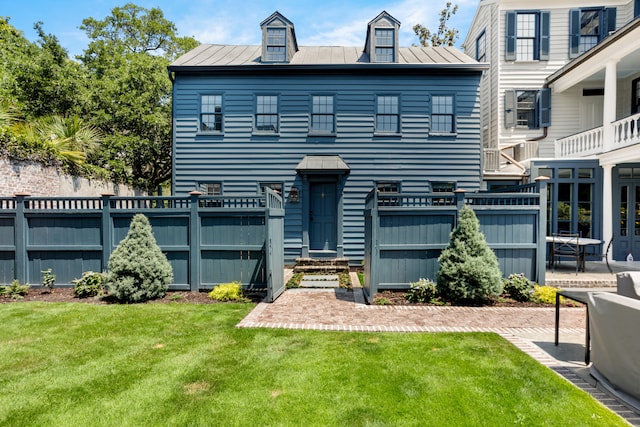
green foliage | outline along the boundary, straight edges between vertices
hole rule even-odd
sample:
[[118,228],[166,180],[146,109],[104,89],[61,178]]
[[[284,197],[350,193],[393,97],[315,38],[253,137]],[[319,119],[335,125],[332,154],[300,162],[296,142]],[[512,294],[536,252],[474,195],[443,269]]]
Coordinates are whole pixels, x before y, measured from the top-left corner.
[[436,283],[432,281],[424,278],[420,278],[417,282],[410,282],[410,288],[405,294],[405,299],[410,302],[415,303],[427,303],[432,301],[437,295],[437,288]]
[[457,227],[452,231],[449,245],[442,252],[438,260],[440,265],[436,280],[438,292],[442,298],[453,303],[461,303],[482,304],[498,297],[503,290],[502,276],[496,256],[487,244],[483,234],[481,233],[478,220],[472,209],[468,206],[464,206],[460,212]]
[[219,301],[240,301],[244,300],[241,284],[240,282],[235,281],[230,283],[220,284],[214,287],[208,294],[210,298]]
[[544,286],[534,285],[533,300],[539,303],[550,304],[555,304],[556,298],[556,294],[559,289],[551,286]]
[[17,280],[13,280],[12,285],[4,286],[0,287],[1,291],[0,290],[0,295],[6,295],[13,299],[21,299],[28,294],[30,287],[28,283],[23,285]]
[[50,292],[52,291],[55,285],[56,276],[52,273],[52,269],[50,267],[49,269],[42,271],[41,270],[42,278],[42,286],[44,287]]
[[104,285],[109,294],[121,302],[130,303],[141,302],[151,299],[159,298],[164,296],[173,278],[172,268],[167,259],[157,244],[152,232],[151,226],[146,216],[137,213],[133,218],[127,235],[110,256],[107,274],[105,278]]
[[378,296],[374,298],[374,304],[377,305],[392,305],[392,302],[386,297],[382,296]]
[[438,32],[432,33],[429,29],[419,24],[414,25],[413,28],[414,33],[418,36],[421,46],[454,46],[459,34],[459,30],[450,28],[447,27],[447,23],[452,16],[457,12],[459,6],[455,5],[451,9],[452,3],[447,1],[445,8],[440,13]]
[[89,271],[87,272],[83,272],[81,279],[75,279],[71,282],[74,284],[73,292],[75,298],[84,298],[100,296],[103,294],[104,290],[103,291],[104,273]]
[[287,289],[300,287],[300,282],[301,282],[304,275],[304,273],[303,273],[297,272],[299,273],[294,273],[291,278],[287,281],[286,286]]
[[531,301],[533,297],[534,285],[536,284],[522,274],[511,274],[507,279],[503,279],[503,292],[509,295],[514,300],[522,302]]

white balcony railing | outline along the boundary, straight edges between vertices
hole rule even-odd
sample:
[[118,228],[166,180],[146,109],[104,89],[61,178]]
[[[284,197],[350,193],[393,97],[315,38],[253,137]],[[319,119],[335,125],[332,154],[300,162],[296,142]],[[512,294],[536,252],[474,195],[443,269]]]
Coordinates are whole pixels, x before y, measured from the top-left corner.
[[556,158],[577,157],[597,154],[603,152],[603,127],[599,127],[556,140],[555,155]]
[[640,122],[640,113],[619,120],[613,123],[613,142],[612,149],[616,149],[639,143],[640,143],[640,132],[639,128]]
[[557,140],[555,148],[555,158],[578,157],[582,157],[606,152],[640,143],[640,113],[624,118],[611,123],[612,131],[612,141],[604,141],[604,128],[602,127],[592,129]]

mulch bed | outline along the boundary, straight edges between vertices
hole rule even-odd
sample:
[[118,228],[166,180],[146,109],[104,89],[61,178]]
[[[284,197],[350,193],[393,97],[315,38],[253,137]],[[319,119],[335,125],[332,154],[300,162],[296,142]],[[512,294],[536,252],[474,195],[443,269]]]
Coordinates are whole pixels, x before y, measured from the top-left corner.
[[[374,304],[389,305],[430,306],[437,305],[430,303],[414,303],[408,302],[405,298],[405,292],[396,290],[386,290],[376,294],[374,300]],[[528,302],[521,302],[505,297],[501,297],[499,300],[487,305],[494,307],[540,307],[553,306],[556,304],[547,304],[530,301]],[[580,307],[582,304],[570,301],[566,301],[564,306],[573,306]],[[384,300],[384,304],[383,303],[379,300]]]
[[[73,296],[73,288],[69,287],[58,287],[49,292],[41,288],[34,288],[30,289],[28,294],[21,299],[12,299],[7,296],[0,296],[0,304],[7,303],[16,303],[29,301],[48,302],[71,302],[97,304],[112,304],[117,302],[107,296],[103,297],[77,298]],[[148,301],[147,304],[178,303],[215,304],[225,303],[210,299],[207,292],[171,291],[166,294],[164,298]],[[245,292],[245,296],[252,302],[260,302],[265,296],[267,292],[257,291]]]

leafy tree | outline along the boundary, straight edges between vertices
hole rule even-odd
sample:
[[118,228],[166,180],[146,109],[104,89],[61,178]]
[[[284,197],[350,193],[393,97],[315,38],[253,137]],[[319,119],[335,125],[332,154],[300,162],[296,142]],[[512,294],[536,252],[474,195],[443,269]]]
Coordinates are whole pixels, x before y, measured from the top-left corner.
[[458,225],[452,232],[449,246],[443,250],[438,260],[440,267],[436,277],[438,292],[444,299],[456,303],[462,302],[485,303],[500,295],[503,289],[502,276],[496,256],[487,244],[483,234],[481,233],[478,220],[472,209],[468,206],[464,206],[460,211]]
[[454,46],[458,38],[459,34],[458,29],[448,28],[447,23],[450,18],[458,11],[458,5],[453,5],[453,8],[451,2],[447,2],[445,8],[440,12],[439,25],[437,32],[433,33],[427,28],[419,24],[414,25],[413,29],[414,33],[418,36],[421,46]]
[[109,294],[121,302],[134,303],[162,297],[166,294],[169,285],[173,279],[172,269],[167,259],[157,244],[152,232],[151,226],[146,216],[137,213],[132,219],[128,233],[111,255],[108,264],[108,271],[104,281],[104,285]]
[[198,45],[194,38],[177,37],[174,23],[165,19],[159,8],[146,9],[130,3],[122,7],[115,7],[109,16],[102,20],[86,18],[81,27],[92,41],[80,59],[87,68],[93,82],[90,110],[95,124],[107,135],[100,150],[90,160],[113,172],[115,177],[151,190],[171,177],[171,84],[167,76],[166,68],[172,59]]

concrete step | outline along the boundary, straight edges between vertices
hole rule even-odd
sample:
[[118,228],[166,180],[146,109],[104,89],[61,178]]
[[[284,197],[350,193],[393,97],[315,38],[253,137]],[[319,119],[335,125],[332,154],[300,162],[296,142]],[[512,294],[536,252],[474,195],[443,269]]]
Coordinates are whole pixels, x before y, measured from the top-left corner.
[[313,273],[349,273],[349,258],[329,258],[325,259],[315,258],[296,258],[296,264],[294,268],[294,272]]

